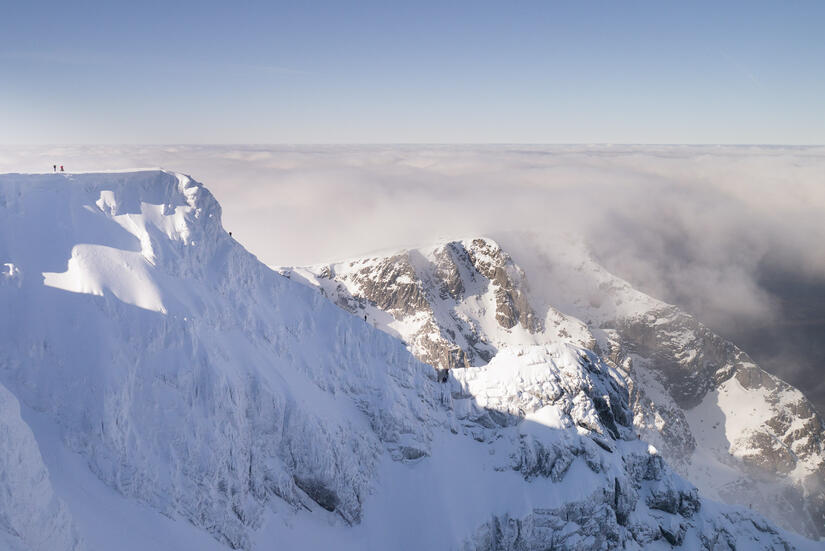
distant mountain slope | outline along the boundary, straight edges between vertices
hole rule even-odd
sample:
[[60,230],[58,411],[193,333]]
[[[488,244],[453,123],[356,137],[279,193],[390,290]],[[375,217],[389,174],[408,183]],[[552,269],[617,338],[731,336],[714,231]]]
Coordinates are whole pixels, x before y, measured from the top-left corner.
[[628,374],[635,429],[645,439],[655,444],[678,471],[698,484],[701,491],[716,498],[754,508],[795,530],[813,537],[825,537],[825,429],[821,418],[800,392],[758,368],[746,354],[676,308],[638,292],[594,262],[581,243],[544,244],[511,237],[512,256],[491,239],[472,239],[309,268],[283,269],[284,274],[318,288],[341,307],[371,320],[376,326],[404,340],[417,357],[442,369],[485,365],[503,351],[523,345],[568,342],[594,350],[610,364]]
[[[482,321],[511,329],[524,323],[523,341],[504,346],[478,329],[475,355],[495,353],[487,365],[466,368],[441,384],[434,369],[411,356],[402,342],[336,307],[317,292],[268,270],[221,229],[219,206],[207,189],[185,176],[158,170],[126,173],[0,176],[0,411],[0,497],[0,537],[4,546],[52,549],[367,549],[692,548],[817,549],[823,546],[775,528],[756,513],[702,499],[694,486],[673,472],[654,448],[636,438],[625,377],[596,354],[569,342],[535,343],[529,337],[548,323],[528,312],[522,294],[494,288],[494,306]],[[560,317],[559,326],[586,333],[575,320]],[[496,251],[477,255],[480,263],[496,262]]]

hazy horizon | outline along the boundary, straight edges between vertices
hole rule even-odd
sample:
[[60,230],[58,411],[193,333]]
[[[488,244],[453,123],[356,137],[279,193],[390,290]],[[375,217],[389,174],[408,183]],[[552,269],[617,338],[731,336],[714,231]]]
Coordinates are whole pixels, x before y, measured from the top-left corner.
[[659,299],[676,304],[752,354],[759,364],[798,387],[825,412],[825,227],[820,220],[825,208],[825,146],[493,146],[352,146],[128,146],[0,147],[0,171],[49,171],[55,162],[69,170],[101,170],[159,166],[187,173],[206,185],[222,204],[224,228],[268,265],[307,265],[448,240],[525,229],[550,239],[562,230],[583,234],[603,264],[639,289]]

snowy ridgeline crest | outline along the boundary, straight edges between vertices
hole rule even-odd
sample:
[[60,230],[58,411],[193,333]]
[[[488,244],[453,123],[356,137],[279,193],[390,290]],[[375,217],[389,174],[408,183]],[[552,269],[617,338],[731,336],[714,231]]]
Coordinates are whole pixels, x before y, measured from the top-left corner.
[[[183,530],[190,542],[205,531],[217,548],[270,549],[282,546],[360,548],[587,548],[664,546],[817,547],[775,527],[754,513],[705,501],[693,486],[671,470],[656,450],[635,438],[630,392],[623,376],[602,357],[571,342],[519,342],[503,348],[479,330],[474,359],[443,384],[432,367],[414,357],[401,340],[344,311],[316,291],[271,271],[234,241],[220,226],[220,206],[205,188],[184,175],[162,171],[102,174],[0,175],[0,306],[7,314],[0,321],[0,543],[12,549],[107,549],[107,529],[129,540],[135,548],[178,549],[187,547],[157,535]],[[490,314],[501,328],[526,335],[545,329],[523,294],[505,288],[505,282],[521,275],[514,267],[499,271],[491,264],[487,274],[501,282]],[[143,525],[84,497],[99,482],[109,503],[137,513]],[[67,490],[85,472],[95,480],[80,492]],[[431,530],[411,529],[411,513]],[[480,250],[474,261],[482,268],[488,257]],[[128,509],[136,502],[149,509]]]
[[[182,175],[155,173],[62,177],[4,177],[1,192],[3,235],[29,236],[29,242],[4,240],[2,253],[22,275],[22,284],[3,288],[4,311],[16,313],[2,320],[1,376],[32,409],[49,413],[63,428],[63,436],[71,448],[87,456],[92,471],[123,494],[143,500],[166,514],[180,514],[234,547],[249,547],[247,529],[257,526],[263,502],[276,497],[299,507],[309,492],[334,494],[335,511],[348,522],[358,522],[379,450],[407,436],[409,446],[426,447],[428,424],[417,424],[434,413],[434,387],[422,383],[432,370],[412,358],[395,340],[351,319],[314,293],[287,282],[259,263],[220,228],[220,206],[206,190]],[[353,417],[350,406],[334,398],[343,391],[367,416]],[[51,221],[33,215],[47,207],[60,233],[40,228]]]
[[622,372],[628,381],[635,431],[658,448],[680,473],[698,484],[703,493],[728,502],[753,507],[791,529],[815,538],[825,536],[825,429],[821,418],[800,392],[758,368],[745,353],[676,308],[646,296],[602,268],[574,238],[554,243],[536,243],[529,235],[507,236],[507,248],[488,238],[475,238],[307,268],[282,268],[281,273],[316,288],[339,306],[360,316],[366,315],[377,327],[404,340],[415,356],[442,369],[485,365],[507,348],[528,344],[571,343],[585,347]]

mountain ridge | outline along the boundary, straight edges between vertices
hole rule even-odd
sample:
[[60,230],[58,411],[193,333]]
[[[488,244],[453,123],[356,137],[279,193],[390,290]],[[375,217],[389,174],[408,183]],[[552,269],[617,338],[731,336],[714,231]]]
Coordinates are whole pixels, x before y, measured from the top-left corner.
[[[338,308],[319,293],[270,271],[222,230],[218,201],[200,184],[178,173],[154,171],[113,174],[0,176],[0,304],[10,315],[0,318],[0,385],[7,388],[0,427],[28,425],[33,441],[23,429],[9,432],[16,445],[37,446],[56,498],[35,505],[33,513],[49,516],[52,507],[63,507],[67,516],[55,515],[58,548],[108,549],[116,545],[172,549],[189,540],[197,547],[267,549],[275,542],[292,547],[386,548],[403,544],[409,548],[522,549],[545,545],[559,548],[732,546],[820,548],[818,544],[778,529],[753,512],[712,503],[668,467],[656,449],[637,439],[631,426],[630,394],[622,375],[596,354],[572,343],[523,343],[490,359],[499,365],[472,367],[440,384],[435,369],[412,356],[402,342]],[[0,524],[1,536],[22,550],[44,547],[14,520]],[[486,320],[520,319],[518,295],[504,293]],[[128,543],[112,539],[120,532],[132,535]],[[106,508],[86,496],[104,495]]]
[[[522,243],[530,237],[511,238],[512,248],[520,253],[519,263],[492,239],[476,238],[391,253],[383,257],[368,256],[337,264],[281,270],[285,273],[315,287],[347,311],[367,312],[377,326],[405,341],[416,356],[443,369],[487,363],[501,348],[525,342],[572,342],[595,351],[628,376],[638,433],[654,443],[685,477],[699,479],[701,490],[730,502],[752,506],[805,534],[821,538],[825,527],[819,519],[825,511],[825,448],[823,444],[825,425],[808,401],[787,383],[760,370],[746,354],[675,307],[644,295],[594,262],[582,243],[567,239],[546,255],[539,247]],[[390,299],[400,294],[417,297],[412,310],[396,308]],[[747,403],[761,403],[760,410],[749,423],[740,410]],[[737,404],[728,396],[739,396],[743,403]]]

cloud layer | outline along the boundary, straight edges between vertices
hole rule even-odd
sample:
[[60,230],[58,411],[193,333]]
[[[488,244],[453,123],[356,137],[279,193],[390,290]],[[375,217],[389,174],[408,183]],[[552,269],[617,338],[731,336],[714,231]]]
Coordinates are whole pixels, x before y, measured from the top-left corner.
[[307,264],[454,238],[512,230],[531,230],[549,238],[565,231],[584,235],[599,258],[610,269],[653,296],[681,306],[753,354],[763,366],[804,390],[825,412],[825,250],[825,147],[605,146],[137,146],[80,146],[40,148],[0,148],[0,171],[48,171],[55,162],[71,171],[158,166],[186,172],[207,185],[224,205],[224,226],[265,262],[272,265]]

